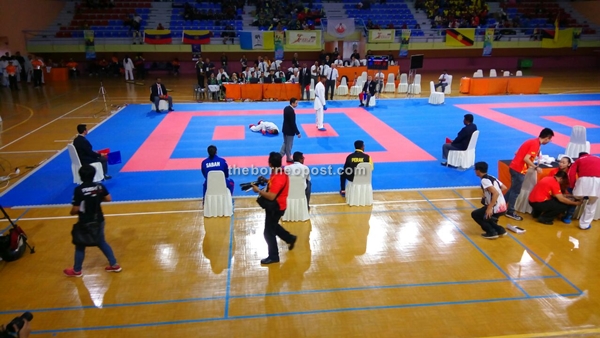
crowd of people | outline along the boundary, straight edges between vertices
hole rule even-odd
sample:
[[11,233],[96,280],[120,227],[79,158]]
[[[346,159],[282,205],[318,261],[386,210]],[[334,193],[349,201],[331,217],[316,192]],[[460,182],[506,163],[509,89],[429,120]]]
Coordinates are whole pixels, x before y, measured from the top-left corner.
[[310,1],[307,7],[301,2],[294,2],[290,0],[281,1],[273,0],[258,0],[254,2],[256,6],[255,19],[251,25],[266,28],[270,30],[276,29],[283,31],[284,29],[295,30],[314,30],[316,26],[320,25],[321,18],[325,17],[325,12],[321,9],[316,9]]
[[476,28],[486,24],[489,8],[485,1],[473,0],[462,1],[454,0],[415,0],[415,10],[423,10],[431,21],[432,28]]

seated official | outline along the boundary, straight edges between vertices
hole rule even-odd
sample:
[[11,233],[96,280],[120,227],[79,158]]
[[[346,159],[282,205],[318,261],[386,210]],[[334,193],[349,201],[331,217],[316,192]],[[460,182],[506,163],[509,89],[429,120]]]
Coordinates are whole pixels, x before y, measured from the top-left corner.
[[[362,95],[359,96],[360,102],[360,107],[364,107],[366,105],[368,108],[369,102],[371,97],[375,95],[377,88],[377,82],[372,80],[372,76],[368,76],[367,80],[364,85],[362,91]],[[363,102],[366,101],[366,103]]]
[[289,176],[297,176],[302,177],[305,181],[305,193],[307,201],[308,208],[310,211],[310,206],[311,186],[312,188],[311,181],[310,170],[304,163],[304,157],[302,152],[294,152],[292,157],[294,162],[288,166],[284,167],[285,173]]
[[91,143],[87,140],[86,136],[88,133],[87,128],[85,124],[80,124],[76,127],[79,135],[74,139],[73,144],[80,160],[81,164],[89,164],[99,162],[102,164],[104,175],[104,179],[108,179],[112,178],[108,173],[107,157],[104,156],[94,151],[93,150]]
[[156,110],[156,112],[160,112],[159,107],[160,100],[167,100],[169,108],[167,109],[170,111],[174,111],[173,106],[172,97],[168,96],[166,87],[161,83],[161,79],[157,77],[156,83],[151,86],[151,90],[150,101],[154,103]]
[[217,81],[220,81],[221,83],[225,82],[229,82],[229,77],[227,73],[225,72],[223,68],[220,68],[218,74],[216,75]]
[[[443,144],[442,149],[443,154],[442,155],[443,159],[447,161],[449,150],[456,150],[463,151],[467,149],[471,139],[472,134],[477,130],[477,126],[473,122],[474,118],[472,114],[465,114],[463,122],[465,126],[459,132],[456,138],[452,142]],[[447,167],[447,162],[445,161],[440,164]]]
[[225,174],[226,184],[232,195],[233,195],[234,185],[234,181],[229,178],[229,169],[226,160],[218,156],[217,155],[217,147],[211,144],[207,149],[208,157],[202,161],[201,168],[202,173],[205,179],[203,186],[203,200],[206,193],[207,187],[208,172],[213,171],[221,171]]
[[561,185],[563,182],[568,181],[568,175],[563,171],[559,171],[553,176],[548,176],[541,179],[533,188],[529,196],[529,203],[533,209],[532,216],[537,219],[538,222],[549,225],[552,225],[554,220],[559,214],[567,212],[570,206],[576,206],[582,204],[582,201],[574,201],[567,198],[562,194]]
[[275,74],[274,70],[270,70],[267,76],[264,78],[263,83],[269,84],[271,83],[275,83],[275,79],[278,77]]
[[355,174],[355,170],[359,163],[369,163],[373,166],[372,158],[368,155],[364,153],[364,143],[361,139],[354,142],[355,152],[354,152],[347,156],[343,169],[343,171],[340,176],[340,193],[344,198],[345,192],[346,181],[354,182],[353,181]]
[[434,86],[436,91],[437,89],[437,88],[441,86],[442,88],[442,92],[444,92],[446,87],[448,84],[447,72],[445,69],[442,74],[441,74],[439,78],[439,82]]

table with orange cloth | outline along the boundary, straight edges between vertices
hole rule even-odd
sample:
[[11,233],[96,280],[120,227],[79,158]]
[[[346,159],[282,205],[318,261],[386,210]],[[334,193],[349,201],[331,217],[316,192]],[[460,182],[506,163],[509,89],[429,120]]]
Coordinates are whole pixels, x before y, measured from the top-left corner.
[[[509,189],[511,185],[511,177],[509,169],[509,166],[512,160],[498,160],[498,179]],[[539,165],[543,172],[537,174],[537,181],[541,180],[542,178],[547,176],[553,169],[558,168],[558,162],[552,162],[549,167],[545,165]]]
[[520,77],[494,77],[472,78],[465,77],[461,79],[460,90],[461,93],[473,95],[494,95],[517,94],[538,94],[542,83],[543,77],[528,76],[526,77],[518,76]]
[[69,69],[65,67],[52,67],[49,73],[48,73],[46,68],[45,67],[41,70],[43,70],[44,77],[44,81],[45,81],[51,82],[68,81],[69,77],[69,73],[68,71]]
[[259,101],[265,99],[271,99],[281,101],[288,101],[293,97],[300,98],[300,88],[299,84],[285,83],[280,84],[224,84],[226,92],[225,96],[227,99],[238,100],[242,100],[249,99],[255,101]]
[[[354,79],[355,73],[359,78],[363,72],[367,72],[369,75],[373,76],[380,72],[377,70],[367,70],[367,66],[363,66],[359,67],[337,67],[339,76],[338,83],[344,75],[348,78],[348,85],[350,86]],[[399,65],[389,66],[388,70],[384,70],[380,71],[385,75],[385,79],[387,82],[387,77],[389,73],[394,74],[395,80],[397,80],[399,69]]]

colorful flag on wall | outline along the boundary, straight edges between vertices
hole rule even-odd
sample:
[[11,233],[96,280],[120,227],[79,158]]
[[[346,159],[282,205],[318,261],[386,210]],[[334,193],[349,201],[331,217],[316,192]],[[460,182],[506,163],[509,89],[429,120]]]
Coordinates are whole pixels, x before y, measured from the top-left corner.
[[337,38],[343,38],[352,34],[355,32],[355,23],[354,18],[349,18],[345,19],[328,19],[327,24],[327,33]]
[[474,45],[475,37],[475,28],[464,28],[460,29],[446,29],[446,46],[457,47],[470,47]]
[[274,34],[274,42],[275,56],[275,60],[283,60],[284,56],[284,45],[285,33],[283,32],[275,31]]
[[573,41],[573,28],[561,30],[560,31],[556,30],[542,30],[542,48],[567,48],[572,47]]
[[492,28],[488,28],[485,32],[484,42],[483,49],[483,56],[491,56],[492,54],[493,45],[494,37],[494,29]]
[[183,30],[182,40],[184,44],[209,44],[211,35],[210,31],[206,30]]
[[411,33],[411,30],[407,29],[403,29],[401,33],[401,39],[399,56],[402,57],[407,57],[408,55],[409,46]]
[[580,28],[575,28],[573,29],[572,46],[572,50],[577,50],[579,41],[581,35],[582,29]]
[[171,31],[169,30],[145,30],[144,33],[144,43],[149,44],[171,44],[172,42],[172,38]]
[[274,50],[274,31],[252,31],[250,32],[240,32],[240,45],[241,49],[248,50]]
[[84,33],[85,47],[86,59],[95,59],[96,57],[95,46],[94,35],[94,31],[92,30],[85,30]]

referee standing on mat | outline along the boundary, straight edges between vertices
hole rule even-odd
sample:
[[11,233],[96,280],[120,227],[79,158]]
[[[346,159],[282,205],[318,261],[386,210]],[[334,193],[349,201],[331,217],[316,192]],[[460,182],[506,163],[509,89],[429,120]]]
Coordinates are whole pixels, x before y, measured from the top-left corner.
[[290,98],[290,105],[284,108],[282,132],[283,136],[283,143],[279,153],[283,156],[285,155],[286,161],[289,163],[293,163],[292,155],[292,151],[294,136],[301,137],[301,135],[299,131],[296,123],[296,119],[295,108],[297,107],[298,103],[296,98]]

